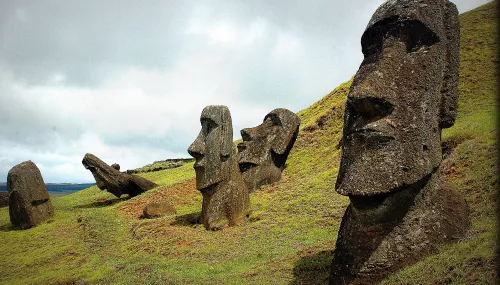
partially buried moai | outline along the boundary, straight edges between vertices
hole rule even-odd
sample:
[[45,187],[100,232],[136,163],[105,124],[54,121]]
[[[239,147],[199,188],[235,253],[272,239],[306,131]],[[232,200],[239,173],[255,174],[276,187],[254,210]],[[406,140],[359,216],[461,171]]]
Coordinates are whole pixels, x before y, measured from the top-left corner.
[[463,236],[470,226],[468,207],[464,198],[446,186],[439,174],[439,167],[442,159],[441,144],[441,129],[453,126],[457,111],[459,59],[459,30],[458,13],[455,5],[446,0],[390,0],[381,5],[371,19],[362,37],[361,42],[364,59],[354,79],[346,103],[341,163],[336,186],[337,192],[350,197],[350,203],[344,215],[338,235],[330,280],[330,284],[373,284],[398,269],[415,262],[425,255],[436,251],[437,245]]
[[194,167],[196,174],[196,187],[202,193],[203,197],[202,211],[200,220],[204,225],[206,229],[215,229],[228,225],[234,225],[241,222],[249,208],[249,193],[239,170],[236,158],[236,149],[232,139],[233,133],[231,116],[227,106],[222,106],[210,105],[203,109],[200,119],[202,128],[198,136],[188,149],[189,154],[194,157],[196,161]]
[[15,166],[8,172],[7,181],[7,188],[9,195],[9,210],[10,220],[14,228],[25,229],[33,227],[38,225],[45,220],[54,215],[54,210],[45,184],[39,169],[32,161],[26,161]]
[[140,176],[123,173],[116,169],[116,164],[113,168],[107,164],[93,154],[88,153],[83,157],[82,163],[86,169],[88,169],[93,175],[97,185],[100,190],[106,190],[119,198],[120,198],[122,194],[127,194],[130,196],[136,196],[157,186],[155,183]]
[[253,128],[246,128],[240,131],[243,141],[238,144],[238,163],[244,179],[250,192],[254,191],[263,185],[273,183],[281,179],[281,175],[284,168],[288,156],[293,146],[299,132],[300,120],[296,114],[287,109],[279,108],[272,111],[265,116],[262,124]]

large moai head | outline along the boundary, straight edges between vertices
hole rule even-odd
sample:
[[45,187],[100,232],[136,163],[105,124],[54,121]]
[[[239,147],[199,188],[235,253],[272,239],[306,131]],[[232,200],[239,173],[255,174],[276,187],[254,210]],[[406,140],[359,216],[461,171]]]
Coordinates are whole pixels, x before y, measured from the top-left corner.
[[210,105],[203,109],[200,119],[202,128],[198,136],[188,149],[188,153],[196,159],[194,166],[196,174],[196,185],[198,190],[201,190],[225,180],[229,179],[235,148],[233,142],[232,120],[229,110],[226,106]]
[[254,190],[262,185],[275,182],[279,180],[281,176],[281,172],[284,168],[286,160],[293,146],[299,131],[300,119],[296,114],[287,109],[279,108],[272,111],[265,116],[263,123],[253,128],[246,128],[240,131],[243,141],[238,144],[238,164],[250,191]]
[[336,188],[338,193],[349,196],[350,202],[343,217],[337,239],[330,278],[330,284],[374,284],[396,270],[413,263],[437,249],[438,245],[463,236],[470,226],[469,212],[465,199],[446,185],[439,173],[438,168],[442,159],[441,146],[441,130],[453,125],[457,110],[457,89],[459,70],[459,33],[458,12],[455,5],[446,0],[390,0],[383,3],[376,11],[362,37],[361,41],[364,59],[354,79],[346,103],[341,163]]
[[362,48],[364,59],[354,79],[347,99],[344,123],[342,160],[336,185],[337,192],[343,195],[354,196],[370,196],[392,192],[400,187],[413,184],[432,173],[439,165],[442,159],[441,148],[441,130],[453,125],[457,113],[459,57],[459,30],[458,13],[455,5],[446,0],[389,0],[382,4],[372,17],[361,39]]

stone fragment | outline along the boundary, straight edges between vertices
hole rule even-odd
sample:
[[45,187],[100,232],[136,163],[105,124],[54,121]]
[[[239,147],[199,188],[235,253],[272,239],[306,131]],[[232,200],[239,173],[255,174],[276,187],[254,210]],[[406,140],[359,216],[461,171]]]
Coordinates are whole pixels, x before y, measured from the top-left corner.
[[160,202],[154,202],[149,204],[144,207],[142,217],[145,218],[155,218],[176,213],[176,211],[172,204],[168,202],[164,201]]
[[7,191],[0,191],[0,207],[7,207],[8,205],[8,197],[9,195]]
[[110,166],[113,168],[119,171],[120,169],[120,165],[116,163],[114,163]]
[[248,190],[239,170],[236,158],[236,149],[233,142],[232,122],[230,112],[226,106],[209,105],[203,109],[200,120],[202,128],[198,136],[188,149],[189,154],[194,157],[196,161],[194,167],[196,174],[196,187],[202,193],[203,197],[202,211],[200,220],[204,225],[206,229],[216,229],[224,226],[228,224],[233,225],[240,223],[249,209],[249,195]]
[[441,149],[441,129],[453,126],[456,116],[458,95],[459,33],[458,13],[455,5],[446,0],[391,0],[383,3],[374,14],[362,37],[361,42],[364,59],[353,81],[346,103],[342,144],[342,158],[336,185],[337,192],[350,197],[350,203],[344,215],[339,232],[332,267],[330,284],[373,284],[395,271],[417,261],[428,254],[436,251],[439,244],[457,239],[464,235],[470,226],[469,211],[465,199],[446,185],[438,174],[442,158]]
[[241,130],[242,142],[238,144],[238,163],[244,179],[250,192],[255,190],[266,184],[270,184],[278,181],[285,166],[286,160],[293,146],[299,132],[300,120],[296,114],[287,109],[279,108],[272,111],[265,116],[262,124],[253,128],[246,128]]
[[14,228],[25,229],[36,226],[48,218],[54,215],[54,210],[45,184],[38,168],[32,161],[25,161],[15,166],[8,172],[7,183],[7,188],[9,195],[9,210],[10,220]]
[[83,157],[82,163],[86,169],[90,170],[96,181],[98,188],[102,190],[106,190],[119,198],[123,194],[127,194],[131,196],[135,196],[140,194],[157,186],[158,185],[142,177],[119,172],[118,170],[108,165],[97,157],[89,153],[88,153]]

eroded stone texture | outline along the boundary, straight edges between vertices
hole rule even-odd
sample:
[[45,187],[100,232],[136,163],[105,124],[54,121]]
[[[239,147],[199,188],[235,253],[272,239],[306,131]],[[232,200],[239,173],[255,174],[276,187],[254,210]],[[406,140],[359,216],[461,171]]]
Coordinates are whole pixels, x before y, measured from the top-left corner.
[[236,150],[232,138],[232,122],[229,110],[226,106],[209,105],[203,109],[200,119],[202,128],[198,136],[188,149],[189,154],[194,157],[196,161],[194,167],[196,174],[196,187],[202,193],[203,197],[202,211],[200,219],[206,229],[215,229],[222,226],[238,224],[243,218],[249,207],[249,197],[248,190],[239,170],[236,158]]
[[113,168],[119,171],[120,169],[120,165],[116,163],[114,163],[110,166]]
[[37,166],[32,161],[27,161],[13,167],[8,173],[7,182],[7,188],[9,195],[9,210],[10,220],[14,228],[26,229],[36,226],[54,214],[54,209],[51,203],[47,189],[40,172]]
[[9,196],[8,192],[2,191],[0,191],[0,207],[7,207],[8,205],[8,196]]
[[82,163],[86,169],[90,170],[96,181],[98,188],[102,190],[106,190],[119,198],[123,194],[127,194],[131,196],[135,196],[140,194],[157,186],[158,185],[142,177],[119,172],[118,170],[108,165],[97,157],[89,153],[88,153],[83,157]]
[[262,124],[253,128],[246,128],[240,131],[243,141],[238,144],[238,163],[244,179],[250,192],[251,192],[263,185],[272,183],[280,180],[282,171],[284,170],[286,160],[293,146],[299,131],[300,119],[295,113],[283,108],[279,108],[272,111],[266,115]]
[[336,187],[337,192],[350,197],[351,202],[344,216],[339,233],[332,267],[331,284],[365,284],[372,283],[436,250],[437,244],[462,236],[470,226],[467,204],[462,197],[447,187],[442,181],[437,171],[442,160],[441,147],[441,129],[452,126],[456,117],[458,96],[459,32],[458,13],[455,5],[446,0],[390,0],[381,5],[371,19],[361,39],[364,59],[354,79],[346,103],[342,144],[342,157]]

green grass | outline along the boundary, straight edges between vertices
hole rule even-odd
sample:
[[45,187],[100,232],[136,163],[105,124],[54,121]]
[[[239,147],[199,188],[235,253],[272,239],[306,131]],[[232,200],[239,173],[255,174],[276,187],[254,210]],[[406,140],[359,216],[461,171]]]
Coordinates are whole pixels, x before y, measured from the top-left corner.
[[[131,199],[119,199],[94,187],[66,196],[52,198],[57,215],[38,227],[23,231],[11,230],[7,208],[0,208],[0,284],[321,284],[326,282],[341,218],[349,199],[334,192],[340,157],[339,141],[342,133],[344,105],[351,81],[341,85],[310,107],[300,112],[301,130],[280,182],[266,186],[251,196],[252,211],[244,225],[215,232],[206,231],[203,226],[190,223],[201,212],[201,195],[194,188],[192,162],[177,168],[139,174],[158,183],[159,187]],[[470,235],[459,243],[442,245],[439,252],[390,276],[383,284],[495,284],[494,256],[498,178],[498,160],[497,141],[498,47],[497,16],[494,2],[460,16],[461,26],[461,62],[459,115],[455,126],[444,131],[442,140],[454,147],[443,163],[442,171],[452,187],[464,194],[471,208],[472,228]],[[142,220],[123,216],[123,209],[140,210],[141,205],[159,199],[173,199],[178,214],[150,220]]]

